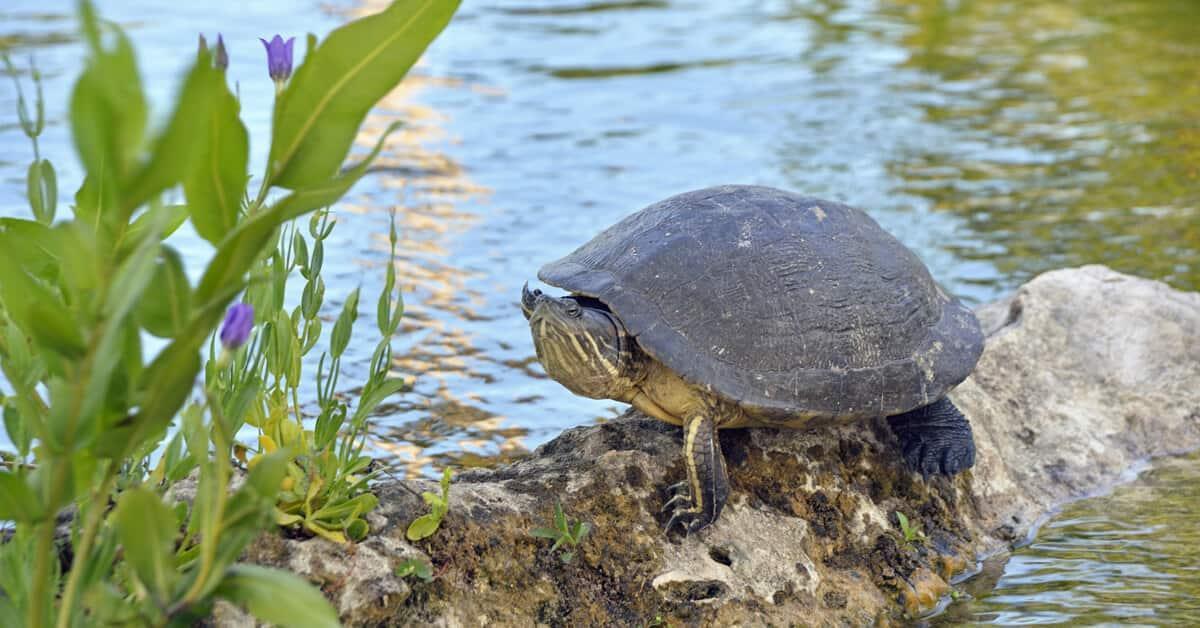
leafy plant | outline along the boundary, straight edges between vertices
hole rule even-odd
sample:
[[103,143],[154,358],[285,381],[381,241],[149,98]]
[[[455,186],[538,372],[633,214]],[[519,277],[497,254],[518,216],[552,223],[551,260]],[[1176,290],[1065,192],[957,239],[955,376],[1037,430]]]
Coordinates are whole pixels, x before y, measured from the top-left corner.
[[441,495],[426,491],[422,493],[422,497],[426,503],[431,508],[431,512],[421,516],[412,521],[406,531],[406,537],[411,541],[417,541],[433,535],[439,527],[449,508],[449,493],[451,477],[451,468],[444,469],[442,478],[440,482]]
[[[269,161],[253,195],[247,189],[248,143],[239,100],[225,81],[226,54],[202,46],[163,125],[152,131],[132,42],[117,25],[100,20],[87,0],[78,4],[87,61],[71,94],[69,128],[85,176],[66,220],[58,220],[56,170],[39,152],[38,139],[45,126],[37,71],[33,115],[18,85],[20,125],[35,147],[25,186],[34,220],[0,217],[0,371],[10,391],[0,393],[4,427],[16,451],[0,462],[0,521],[13,522],[6,542],[0,544],[0,618],[32,627],[94,625],[192,625],[207,615],[217,597],[245,607],[263,621],[285,625],[336,626],[338,615],[318,591],[295,574],[235,563],[247,545],[286,510],[289,490],[303,490],[305,528],[355,538],[367,532],[361,514],[373,507],[362,449],[362,421],[384,397],[403,388],[385,370],[400,311],[390,270],[379,346],[363,395],[353,413],[334,394],[338,358],[345,347],[357,305],[354,292],[330,336],[330,363],[313,432],[304,431],[295,385],[301,371],[297,340],[315,338],[315,309],[283,310],[288,265],[319,276],[311,255],[302,256],[291,220],[336,202],[365,172],[384,140],[360,163],[342,170],[352,139],[370,107],[395,86],[456,10],[457,0],[398,0],[382,13],[349,23],[317,45],[314,37],[294,78],[273,71],[278,87]],[[188,220],[216,250],[194,286],[168,236]],[[234,458],[246,452],[233,438],[243,424],[257,421],[264,442],[238,489],[230,490]],[[197,478],[192,503],[174,503],[167,491],[191,473]],[[182,188],[183,204],[164,204],[163,193]],[[56,533],[63,512],[71,512],[69,536]],[[328,214],[320,211],[311,222],[328,235]],[[260,327],[249,340],[256,310]],[[219,344],[213,334],[225,316]],[[339,438],[348,415],[351,429]],[[225,311],[244,292],[243,303]],[[143,343],[148,333],[162,343]]]
[[[245,421],[259,429],[259,453],[248,461],[252,465],[259,457],[278,450],[287,451],[287,472],[274,517],[281,526],[294,526],[337,542],[363,539],[369,530],[364,515],[378,504],[367,487],[377,473],[370,471],[371,459],[363,454],[369,414],[389,395],[407,389],[406,381],[388,376],[393,356],[390,344],[403,314],[403,302],[393,294],[397,235],[394,216],[390,232],[391,258],[384,287],[378,299],[376,322],[381,336],[372,359],[369,374],[352,414],[348,403],[336,394],[342,356],[348,346],[358,312],[359,290],[350,292],[328,337],[329,349],[321,355],[316,374],[318,408],[312,430],[307,428],[301,409],[299,388],[303,360],[322,338],[323,324],[319,315],[326,291],[321,276],[325,242],[334,228],[330,213],[321,209],[313,214],[308,227],[311,245],[299,229],[284,230],[277,251],[261,262],[256,274],[265,280],[249,289],[246,298],[258,311],[271,312],[254,341],[233,367],[213,374],[232,404],[238,404]],[[306,281],[300,302],[289,310],[281,306],[285,286],[296,269]]]
[[427,583],[434,579],[431,566],[424,561],[418,558],[409,558],[399,564],[396,570],[396,575],[402,578],[411,577],[415,577]]
[[916,526],[911,524],[907,516],[903,512],[896,511],[895,513],[906,545],[910,545],[923,543],[926,537],[922,531]]
[[568,549],[560,554],[560,559],[565,563],[570,563],[574,557],[574,549],[581,543],[591,530],[591,524],[582,521],[571,524],[564,513],[561,502],[556,502],[554,516],[553,527],[541,527],[533,529],[530,533],[534,537],[550,539],[555,541],[550,551],[554,552],[565,545]]

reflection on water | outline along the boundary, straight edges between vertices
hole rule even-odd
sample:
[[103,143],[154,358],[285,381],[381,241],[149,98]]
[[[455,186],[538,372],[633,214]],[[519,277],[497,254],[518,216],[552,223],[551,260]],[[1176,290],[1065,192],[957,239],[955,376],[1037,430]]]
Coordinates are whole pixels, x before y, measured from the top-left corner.
[[990,573],[966,583],[965,589],[978,598],[951,605],[945,614],[930,622],[935,625],[988,624],[1011,625],[1048,624],[1091,625],[1103,624],[1200,626],[1200,527],[1196,526],[1197,505],[1200,501],[1200,456],[1161,461],[1134,484],[1117,488],[1112,495],[1071,504],[1040,531],[1035,541],[1003,562],[990,564]]
[[902,39],[911,56],[902,66],[922,70],[911,90],[922,93],[925,117],[939,125],[946,142],[934,142],[891,166],[906,192],[926,197],[935,209],[963,215],[983,246],[956,246],[956,257],[990,261],[1007,281],[1017,281],[1047,268],[1101,261],[1123,271],[1161,278],[1188,289],[1200,289],[1200,123],[1200,3],[1185,1],[1130,3],[1078,0],[1014,5],[1008,2],[897,2],[890,12],[914,25]]

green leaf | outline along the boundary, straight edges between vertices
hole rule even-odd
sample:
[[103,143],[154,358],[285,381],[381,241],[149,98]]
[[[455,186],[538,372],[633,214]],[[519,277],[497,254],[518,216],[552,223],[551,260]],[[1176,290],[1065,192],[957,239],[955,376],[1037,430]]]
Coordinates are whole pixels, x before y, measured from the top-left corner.
[[458,0],[397,0],[381,13],[354,21],[333,31],[316,49],[310,52],[281,97],[275,121],[270,161],[273,166],[272,184],[297,189],[315,181],[327,181],[340,167],[367,112],[400,82],[425,49],[447,24],[459,4]]
[[260,499],[273,501],[279,490],[287,470],[288,456],[286,450],[277,450],[260,458],[248,475],[245,486],[253,491]]
[[335,358],[340,357],[348,345],[357,315],[357,309],[359,297],[359,288],[355,288],[349,295],[333,328],[331,336],[330,347],[331,355]]
[[264,251],[271,240],[276,228],[281,224],[280,212],[276,207],[271,209],[252,214],[243,221],[221,241],[216,254],[203,274],[194,294],[194,303],[206,305],[219,293],[230,289],[239,290],[244,284],[244,277],[254,263]]
[[378,506],[378,499],[374,494],[366,493],[354,498],[321,508],[312,514],[310,518],[316,520],[322,520],[332,523],[340,523],[344,520],[366,513]]
[[[210,56],[206,51],[201,53],[186,77],[176,101],[176,108],[162,133],[155,139],[152,154],[132,177],[123,200],[123,210],[127,215],[139,206],[164,190],[182,182],[186,174],[193,170],[207,134],[206,122],[210,119],[217,93],[224,90],[224,74],[214,67]],[[187,197],[193,214],[198,210],[191,206],[192,198]],[[242,172],[242,184],[246,180]]]
[[144,438],[165,428],[186,400],[193,387],[201,366],[199,349],[221,315],[222,310],[214,307],[205,311],[152,361],[143,372],[138,388],[142,396],[137,412],[105,430],[97,443],[98,455],[120,458]]
[[27,196],[32,211],[35,217],[40,223],[48,225],[52,223],[56,214],[57,192],[57,181],[55,169],[50,161],[46,159],[31,161],[27,174]]
[[407,529],[406,536],[410,541],[417,541],[428,537],[435,533],[440,525],[442,518],[441,516],[437,516],[433,513],[429,513],[414,520]]
[[[150,226],[142,236],[133,252],[118,266],[106,298],[104,309],[105,314],[114,321],[118,321],[128,314],[141,298],[144,291],[153,277],[156,267],[155,260],[159,255],[161,245],[159,224]],[[166,217],[160,214],[160,219]]]
[[245,606],[248,611],[260,620],[282,626],[302,626],[314,628],[330,627],[335,628],[340,626],[338,616],[333,607],[316,588],[303,579],[291,573],[259,566],[238,563],[229,568],[226,576],[216,590],[216,595],[238,605]]
[[16,448],[17,454],[21,457],[28,456],[32,442],[35,426],[23,418],[19,404],[3,406],[3,419],[7,435]]
[[[42,283],[35,280],[21,264],[34,250],[17,243],[21,238],[23,232],[6,228],[0,235],[0,250],[6,254],[0,254],[0,301],[11,320],[19,327],[32,334],[36,314],[33,310],[34,306],[40,304],[45,308],[62,307],[57,296]],[[67,313],[61,317],[70,318]]]
[[136,243],[140,241],[148,228],[153,227],[160,229],[160,240],[164,240],[175,232],[186,220],[188,216],[188,206],[181,204],[157,205],[151,207],[136,218],[125,231],[123,241]]
[[324,281],[320,275],[316,275],[311,280],[306,283],[302,292],[301,305],[302,316],[306,319],[311,320],[317,320],[317,315],[324,299],[325,287]]
[[561,532],[551,528],[539,527],[531,530],[530,535],[538,538],[557,539],[561,536]]
[[141,325],[150,333],[161,338],[172,338],[185,327],[191,316],[191,289],[179,254],[171,247],[162,245],[160,261],[156,266],[153,276],[137,309],[137,317]]
[[442,493],[442,499],[444,503],[448,505],[449,501],[449,495],[452,471],[450,467],[446,467],[443,471],[442,477],[440,481],[440,486]]
[[98,218],[111,225],[124,224],[128,216],[118,205],[120,184],[127,179],[134,165],[134,158],[142,144],[147,115],[147,109],[132,45],[122,30],[110,23],[104,23],[104,29],[110,31],[115,45],[110,49],[102,48],[101,27],[90,4],[85,2],[80,7],[83,28],[90,52],[86,67],[75,84],[71,98],[71,128],[76,150],[87,174],[85,185],[89,190],[90,202],[78,204],[88,222],[95,224]]
[[51,297],[36,301],[30,305],[29,331],[34,340],[44,348],[54,351],[68,359],[77,359],[86,352],[86,346],[78,325],[72,318],[69,311],[55,298]]
[[431,582],[433,578],[431,567],[429,564],[418,558],[409,558],[397,565],[396,576],[403,578],[410,576],[414,576],[425,582]]
[[[319,183],[308,182],[302,187],[298,184],[294,192],[277,202],[272,208],[279,209],[282,220],[290,220],[314,209],[330,206],[340,199],[366,172],[371,163],[381,151],[388,136],[401,125],[397,123],[390,124],[366,158],[332,179],[321,179]],[[314,249],[314,259],[311,263],[314,273],[319,271],[319,264],[316,260],[317,253]]]
[[181,430],[191,457],[196,460],[207,460],[209,456],[210,431],[204,422],[203,409],[198,403],[193,402],[182,412]]
[[199,235],[215,245],[236,225],[246,184],[249,143],[247,131],[240,118],[240,104],[221,79],[220,87],[213,88],[215,92],[206,119],[195,121],[201,133],[197,147],[197,158],[184,176],[183,183],[194,226]]
[[257,398],[262,386],[261,380],[254,376],[249,376],[238,385],[234,398],[229,403],[225,410],[225,420],[230,423],[229,428],[230,433],[236,433],[249,417],[251,404]]
[[355,411],[353,422],[357,422],[371,413],[388,397],[396,393],[409,390],[410,386],[405,380],[398,378],[390,378],[382,381],[377,387],[373,388],[361,398]]
[[348,522],[344,527],[346,535],[350,540],[357,542],[361,541],[366,538],[370,530],[369,525],[365,520],[356,518]]
[[[90,417],[102,407],[111,384],[114,369],[125,353],[119,349],[126,336],[125,318],[141,298],[155,271],[155,262],[160,250],[159,230],[156,224],[149,227],[132,253],[118,266],[107,292],[103,310],[107,317],[100,329],[100,336],[91,353],[93,363],[88,381],[85,386],[80,414],[85,418]],[[87,441],[80,441],[79,445],[86,445]],[[135,356],[139,364],[141,356]]]
[[14,262],[32,276],[48,281],[54,281],[59,271],[60,239],[56,231],[38,222],[13,218],[0,218],[0,232],[5,255],[14,258]]
[[554,517],[554,524],[557,529],[564,533],[568,532],[566,517],[562,507],[561,502],[556,502]]
[[115,524],[126,561],[131,564],[139,579],[155,596],[160,603],[167,601],[177,574],[174,565],[175,541],[179,532],[173,511],[152,491],[140,487],[127,490],[121,494],[115,513]]
[[43,510],[35,493],[29,486],[23,477],[10,472],[0,471],[0,520],[9,520],[21,523],[30,523],[40,520],[43,516]]

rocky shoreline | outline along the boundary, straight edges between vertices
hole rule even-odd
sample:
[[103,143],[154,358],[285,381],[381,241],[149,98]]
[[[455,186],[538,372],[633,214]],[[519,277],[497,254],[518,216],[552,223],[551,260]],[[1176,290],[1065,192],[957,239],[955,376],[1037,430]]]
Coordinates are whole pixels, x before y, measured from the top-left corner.
[[[414,544],[404,538],[407,523],[427,510],[418,493],[434,485],[420,480],[380,484],[380,506],[371,516],[372,534],[364,543],[343,547],[321,539],[290,539],[266,534],[250,549],[249,560],[286,567],[317,582],[335,603],[346,625],[633,625],[752,624],[859,625],[925,613],[949,592],[948,580],[973,568],[979,557],[1009,550],[1059,505],[1113,485],[1139,460],[1200,447],[1200,296],[1096,266],[1048,272],[1023,285],[1013,296],[977,309],[988,341],[975,373],[950,395],[973,424],[978,451],[975,469],[952,479],[923,478],[906,470],[884,419],[819,431],[729,430],[720,434],[734,488],[729,504],[716,525],[686,539],[662,534],[664,487],[682,475],[679,430],[632,412],[606,424],[570,429],[522,461],[496,470],[463,472],[454,479],[449,513],[436,535]],[[558,501],[570,519],[589,522],[593,530],[566,564],[529,530],[549,524]],[[395,576],[396,565],[414,556],[432,564],[435,578],[429,583]],[[248,620],[229,606],[217,609],[217,624],[242,625]],[[896,513],[905,514],[912,529],[906,540]]]

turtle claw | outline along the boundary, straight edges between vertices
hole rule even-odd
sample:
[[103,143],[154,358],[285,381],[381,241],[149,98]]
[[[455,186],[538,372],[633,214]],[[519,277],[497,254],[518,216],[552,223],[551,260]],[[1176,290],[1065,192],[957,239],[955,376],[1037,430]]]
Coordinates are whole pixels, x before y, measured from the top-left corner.
[[685,539],[689,536],[691,532],[698,530],[703,525],[698,525],[700,512],[690,509],[683,509],[677,508],[668,521],[664,529],[664,534],[670,534],[671,530],[675,527],[676,523],[681,524]]
[[665,503],[660,512],[664,513],[681,504],[690,505],[691,499],[689,494],[685,492],[681,492],[675,494]]
[[670,534],[677,524],[681,527],[685,538],[702,529],[713,521],[707,519],[703,510],[697,509],[691,496],[687,481],[668,488],[674,495],[663,505],[662,512],[671,511],[671,515],[664,528],[664,534]]
[[690,483],[686,480],[672,485],[668,486],[666,490],[671,496],[678,496],[683,491],[690,491]]

